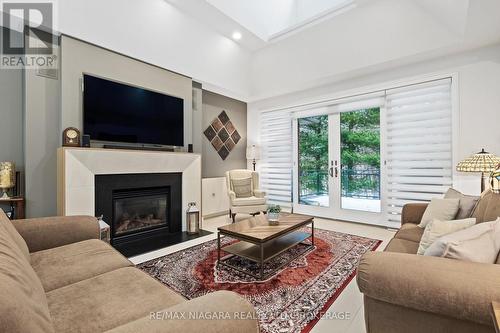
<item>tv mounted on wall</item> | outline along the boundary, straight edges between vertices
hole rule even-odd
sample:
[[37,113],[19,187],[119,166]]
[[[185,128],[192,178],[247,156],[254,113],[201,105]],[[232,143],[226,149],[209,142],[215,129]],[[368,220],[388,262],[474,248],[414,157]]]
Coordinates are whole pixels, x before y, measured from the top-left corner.
[[118,143],[128,143],[173,146],[184,146],[184,100],[180,98],[104,79],[90,75],[84,74],[83,79],[83,130],[84,134],[90,135],[91,140]]

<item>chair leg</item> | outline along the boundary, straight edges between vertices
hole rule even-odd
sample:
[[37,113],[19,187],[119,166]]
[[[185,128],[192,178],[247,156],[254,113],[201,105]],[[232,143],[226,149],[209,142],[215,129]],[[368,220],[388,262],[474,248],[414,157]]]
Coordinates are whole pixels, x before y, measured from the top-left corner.
[[232,215],[232,212],[230,208],[229,212],[229,216],[231,219]]
[[234,213],[231,214],[232,219],[232,223],[235,223],[235,218],[236,214]]

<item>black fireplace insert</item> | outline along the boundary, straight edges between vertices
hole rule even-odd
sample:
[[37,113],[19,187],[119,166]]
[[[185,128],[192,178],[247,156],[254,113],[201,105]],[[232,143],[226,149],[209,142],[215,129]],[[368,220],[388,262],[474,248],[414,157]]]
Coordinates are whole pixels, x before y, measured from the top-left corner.
[[103,215],[103,219],[111,226],[111,244],[124,255],[129,256],[151,251],[168,245],[170,239],[177,238],[182,234],[182,173],[158,173],[153,174],[129,174],[95,175],[95,216]]

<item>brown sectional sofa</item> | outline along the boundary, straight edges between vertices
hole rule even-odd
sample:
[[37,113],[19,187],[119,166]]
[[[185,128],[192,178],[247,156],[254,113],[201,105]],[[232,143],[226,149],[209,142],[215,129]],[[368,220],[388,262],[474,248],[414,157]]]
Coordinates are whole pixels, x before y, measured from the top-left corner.
[[[473,332],[478,333],[494,333],[495,331],[490,313],[491,301],[500,301],[500,255],[495,264],[482,264],[441,258],[416,255],[423,229],[417,227],[427,206],[426,204],[409,204],[403,207],[401,228],[387,246],[384,252],[371,252],[363,256],[358,267],[357,281],[360,290],[364,295],[365,322],[368,333],[394,333],[398,332],[413,333]],[[477,223],[496,220],[500,215],[500,195],[488,191],[481,198],[471,216],[477,218]]]
[[[220,291],[189,301],[138,269],[128,260],[106,243],[98,240],[99,232],[98,224],[95,218],[82,216],[46,218],[10,221],[0,209],[0,333],[77,332],[149,333],[153,332],[259,332],[258,323],[252,305],[235,293]],[[193,314],[207,315],[222,312],[230,315],[221,320],[209,319],[183,320]],[[150,319],[151,313],[155,313],[156,319]]]

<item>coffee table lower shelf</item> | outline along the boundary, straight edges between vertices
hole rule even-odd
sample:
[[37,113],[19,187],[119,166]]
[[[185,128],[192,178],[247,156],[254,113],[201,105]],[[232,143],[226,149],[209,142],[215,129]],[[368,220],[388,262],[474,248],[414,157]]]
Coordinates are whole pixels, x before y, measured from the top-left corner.
[[[274,274],[279,270],[294,260],[308,252],[314,245],[313,234],[309,233],[296,231],[264,243],[256,244],[244,241],[240,241],[236,243],[219,248],[219,259],[221,250],[230,254],[230,255],[218,260],[217,265],[222,265],[231,268],[258,279],[262,280]],[[265,263],[293,247],[299,244],[303,244],[308,246],[305,249],[271,272],[264,276],[263,268]],[[226,262],[234,256],[238,256],[260,264],[260,274],[258,275],[244,270],[239,267]],[[313,239],[311,243],[304,243],[309,238]]]

